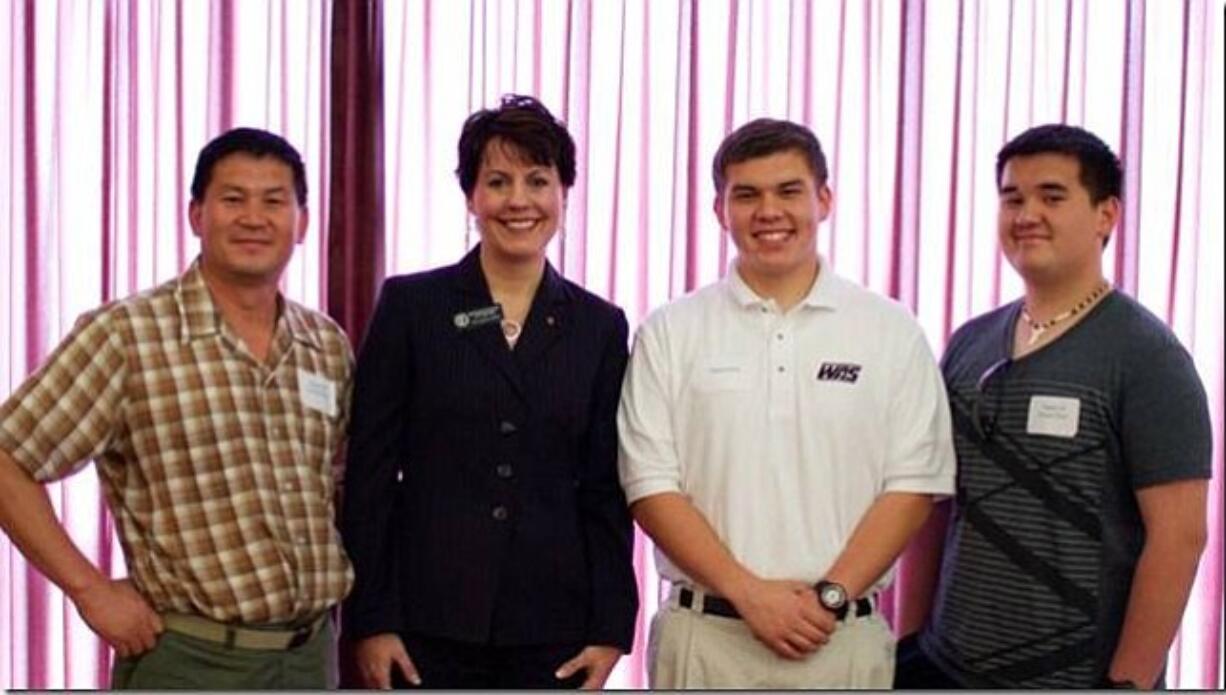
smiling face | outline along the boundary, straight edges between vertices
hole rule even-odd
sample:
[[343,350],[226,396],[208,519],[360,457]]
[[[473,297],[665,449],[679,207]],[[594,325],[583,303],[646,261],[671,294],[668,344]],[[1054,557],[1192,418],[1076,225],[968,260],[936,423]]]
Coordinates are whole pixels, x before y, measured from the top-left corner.
[[474,188],[468,199],[468,209],[474,216],[481,234],[484,252],[498,259],[512,262],[539,261],[545,257],[545,248],[556,232],[565,209],[565,192],[555,165],[534,164],[513,146],[500,139],[492,139],[485,147]]
[[998,236],[1002,251],[1009,262],[1028,283],[1048,284],[1084,281],[1101,273],[1101,255],[1104,242],[1119,217],[1119,200],[1111,196],[1095,204],[1079,176],[1079,161],[1073,156],[1055,153],[1014,156],[1007,161],[1002,171],[999,191]]
[[307,210],[298,202],[295,192],[293,173],[289,165],[273,156],[257,157],[240,151],[216,161],[202,199],[190,201],[189,219],[193,232],[201,241],[203,264],[206,274],[215,281],[240,286],[276,286],[292,254],[293,246],[304,238],[308,220]]
[[832,196],[828,187],[818,183],[804,156],[794,149],[778,152],[728,165],[724,171],[725,183],[715,202],[715,211],[722,227],[728,231],[738,251],[737,268],[742,278],[752,287],[811,282],[817,263],[816,228],[829,214]]

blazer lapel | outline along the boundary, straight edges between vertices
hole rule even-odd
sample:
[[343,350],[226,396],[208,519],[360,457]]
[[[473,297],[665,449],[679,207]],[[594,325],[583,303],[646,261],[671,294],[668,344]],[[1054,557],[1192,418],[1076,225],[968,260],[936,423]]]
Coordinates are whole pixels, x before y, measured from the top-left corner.
[[525,370],[541,358],[567,331],[569,327],[570,294],[564,282],[547,261],[545,271],[532,303],[523,332],[514,350],[515,360],[521,369]]
[[470,342],[479,352],[501,372],[522,399],[524,392],[520,369],[506,343],[501,326],[497,321],[476,325],[460,326],[463,321],[459,317],[465,314],[493,306],[494,302],[480,268],[478,254],[479,246],[468,253],[458,266],[457,284],[460,300],[452,319],[463,340]]

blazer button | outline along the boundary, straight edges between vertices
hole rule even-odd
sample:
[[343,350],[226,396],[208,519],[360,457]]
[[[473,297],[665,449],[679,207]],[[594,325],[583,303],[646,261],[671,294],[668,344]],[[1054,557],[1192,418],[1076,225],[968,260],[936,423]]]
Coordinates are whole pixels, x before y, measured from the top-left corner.
[[509,464],[499,464],[496,468],[496,473],[499,478],[508,479],[512,477],[513,473],[513,467]]
[[515,433],[517,429],[516,425],[509,421],[504,420],[499,423],[499,432],[503,435],[509,435]]
[[492,513],[493,518],[498,521],[505,521],[509,516],[509,512],[505,506],[500,505],[493,508]]

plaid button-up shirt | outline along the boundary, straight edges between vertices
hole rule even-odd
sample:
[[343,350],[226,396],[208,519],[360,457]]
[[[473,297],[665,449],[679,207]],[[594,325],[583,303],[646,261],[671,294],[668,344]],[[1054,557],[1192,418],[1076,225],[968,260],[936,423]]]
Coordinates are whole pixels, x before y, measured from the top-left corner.
[[195,264],[184,275],[161,286],[85,314],[45,363],[0,407],[0,447],[39,481],[61,479],[95,459],[105,497],[112,511],[132,579],[156,610],[197,613],[219,621],[258,624],[288,622],[316,615],[343,598],[352,582],[352,571],[334,530],[333,462],[347,425],[353,355],[344,333],[327,318],[283,298],[267,361],[259,363],[223,320]]

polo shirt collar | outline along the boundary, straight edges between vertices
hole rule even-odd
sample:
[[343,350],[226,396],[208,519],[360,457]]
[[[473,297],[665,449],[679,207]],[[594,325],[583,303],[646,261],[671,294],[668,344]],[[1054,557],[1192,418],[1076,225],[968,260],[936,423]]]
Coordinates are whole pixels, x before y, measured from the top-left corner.
[[[816,280],[798,305],[810,308],[818,308],[837,309],[841,303],[845,281],[837,275],[824,257],[819,254],[819,270]],[[730,264],[725,279],[731,295],[738,305],[746,308],[763,306],[768,302],[751,289],[741,276],[735,258]]]

